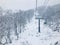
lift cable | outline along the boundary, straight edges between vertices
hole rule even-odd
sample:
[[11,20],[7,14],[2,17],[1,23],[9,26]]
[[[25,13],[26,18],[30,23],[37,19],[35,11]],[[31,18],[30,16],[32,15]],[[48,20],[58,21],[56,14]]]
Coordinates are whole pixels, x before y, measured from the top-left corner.
[[[49,0],[45,0],[42,5],[43,6],[45,6],[45,8],[42,13],[42,16],[44,14],[48,7],[48,4]],[[37,10],[38,6],[38,0],[36,0],[36,5],[34,13],[36,16],[40,14],[38,14],[38,8]]]
[[45,6],[45,10],[44,8],[42,15],[45,13],[48,7],[49,0],[45,0],[43,6]]

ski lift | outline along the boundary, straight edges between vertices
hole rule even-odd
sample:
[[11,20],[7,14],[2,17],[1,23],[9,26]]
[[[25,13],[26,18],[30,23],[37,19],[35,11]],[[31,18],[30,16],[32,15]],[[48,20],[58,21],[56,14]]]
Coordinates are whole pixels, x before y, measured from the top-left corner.
[[47,24],[47,18],[44,23],[45,24]]
[[[37,8],[37,0],[36,1],[36,7],[35,11],[34,15],[35,13],[35,18],[38,19],[39,23],[38,21],[38,32],[40,32],[40,19],[44,19],[46,18],[42,18],[39,14]],[[47,4],[49,0],[47,0],[43,3],[46,5]],[[47,18],[46,21],[45,20],[44,24],[47,24]],[[44,13],[46,9],[43,11],[43,15]]]
[[45,24],[47,24],[46,20],[44,23]]

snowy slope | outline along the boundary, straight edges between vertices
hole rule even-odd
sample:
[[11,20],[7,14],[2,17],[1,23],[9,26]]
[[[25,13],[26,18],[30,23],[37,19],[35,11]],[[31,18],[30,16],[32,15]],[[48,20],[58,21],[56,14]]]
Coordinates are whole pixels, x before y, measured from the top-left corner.
[[5,44],[8,45],[54,45],[55,42],[60,40],[60,34],[57,32],[53,32],[48,26],[44,24],[44,20],[41,20],[41,33],[38,33],[38,21],[39,20],[35,19],[35,17],[33,17],[30,23],[27,23],[25,29],[27,30],[25,31],[20,34],[19,35],[19,40],[12,40],[14,41],[10,44]]

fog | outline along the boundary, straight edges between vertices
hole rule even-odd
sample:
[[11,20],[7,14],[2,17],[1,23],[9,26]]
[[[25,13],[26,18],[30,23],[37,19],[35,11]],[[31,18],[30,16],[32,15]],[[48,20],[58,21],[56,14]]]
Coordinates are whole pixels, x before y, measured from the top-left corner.
[[[0,0],[0,6],[5,9],[9,9],[16,10],[22,9],[20,10],[26,10],[30,9],[35,8],[35,6],[36,0]],[[52,5],[50,6],[57,4],[59,4],[60,2],[60,0],[49,0],[48,5]],[[38,6],[41,6],[44,2],[46,0],[38,0]]]

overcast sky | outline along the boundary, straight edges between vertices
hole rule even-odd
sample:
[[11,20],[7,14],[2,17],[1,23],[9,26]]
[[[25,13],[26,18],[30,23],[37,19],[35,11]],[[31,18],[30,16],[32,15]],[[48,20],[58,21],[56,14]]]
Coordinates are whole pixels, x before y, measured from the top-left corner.
[[[9,9],[16,10],[22,9],[20,10],[26,10],[30,9],[35,8],[35,1],[37,0],[0,0],[0,6],[5,9]],[[48,5],[52,5],[59,4],[60,2],[60,0],[49,0]],[[41,6],[45,0],[38,0],[38,6]]]

